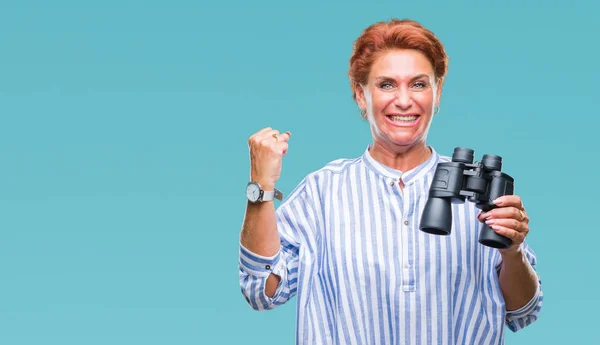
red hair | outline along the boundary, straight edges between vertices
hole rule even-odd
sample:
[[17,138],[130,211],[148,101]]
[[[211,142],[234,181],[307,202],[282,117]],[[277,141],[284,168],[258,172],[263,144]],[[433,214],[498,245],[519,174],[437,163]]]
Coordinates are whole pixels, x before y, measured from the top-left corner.
[[448,65],[448,57],[442,44],[432,32],[417,22],[410,20],[406,20],[393,19],[388,22],[380,22],[372,25],[365,29],[359,38],[354,42],[353,53],[350,59],[349,74],[354,99],[356,100],[356,89],[362,85],[366,84],[373,63],[383,52],[395,49],[413,49],[421,51],[429,60],[432,64],[437,82],[441,82],[447,73]]

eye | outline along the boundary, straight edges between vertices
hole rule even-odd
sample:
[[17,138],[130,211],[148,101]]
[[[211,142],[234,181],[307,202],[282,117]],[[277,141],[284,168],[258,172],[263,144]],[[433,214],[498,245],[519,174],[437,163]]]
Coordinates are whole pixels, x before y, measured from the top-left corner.
[[418,89],[425,89],[427,87],[427,83],[423,81],[418,81],[414,83],[413,86]]
[[393,84],[387,81],[385,81],[379,84],[379,86],[380,88],[388,90],[387,89],[393,88]]

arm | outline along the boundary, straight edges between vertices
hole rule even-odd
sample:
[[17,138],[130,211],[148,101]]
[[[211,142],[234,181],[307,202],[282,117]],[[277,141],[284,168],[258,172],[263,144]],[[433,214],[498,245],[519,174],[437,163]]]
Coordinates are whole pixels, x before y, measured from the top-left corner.
[[541,309],[543,300],[542,285],[535,268],[536,262],[536,257],[533,251],[524,240],[529,231],[529,218],[525,211],[520,197],[516,195],[506,195],[494,201],[498,208],[479,215],[479,219],[486,222],[494,230],[499,234],[512,239],[512,245],[508,248],[499,250],[501,261],[499,269],[499,283],[505,302],[507,312],[506,321],[509,328],[514,332],[522,329],[537,320]]
[[[254,310],[267,310],[284,303],[295,294],[295,284],[294,277],[297,273],[297,257],[298,245],[294,239],[293,232],[289,233],[285,239],[279,235],[276,212],[273,201],[267,201],[256,203],[248,202],[240,236],[239,266],[240,284],[243,295]],[[248,141],[251,164],[250,176],[252,181],[257,181],[264,190],[273,190],[281,172],[282,158],[287,152],[290,133],[279,134],[279,132],[270,128],[264,128],[250,137]],[[290,196],[286,202],[290,204],[294,197]],[[290,212],[285,207],[281,213]]]
[[[241,246],[251,253],[257,254],[263,262],[265,269],[274,265],[274,260],[280,249],[281,244],[277,229],[274,201],[268,201],[256,204],[248,202],[244,220],[240,237]],[[281,279],[279,275],[269,274],[266,281],[265,292],[268,297],[273,297]],[[267,190],[273,190],[274,186],[265,185],[259,182]]]
[[[272,204],[265,212],[267,218],[255,218],[247,213],[240,238],[240,284],[243,294],[252,308],[256,310],[269,310],[285,303],[295,295],[297,290],[299,259],[300,248],[309,242],[313,232],[315,213],[307,196],[307,187],[305,178],[275,212]],[[260,226],[274,226],[271,228],[264,228]],[[275,237],[278,243],[271,243]],[[259,213],[256,217],[263,215]]]
[[543,300],[542,284],[536,271],[535,272],[536,256],[532,249],[524,241],[521,245],[519,250],[513,254],[505,253],[501,253],[501,260],[499,276],[500,287],[505,300],[507,312],[506,315],[506,324],[511,331],[516,332],[528,326],[537,320],[541,311]]
[[538,288],[538,276],[521,247],[514,251],[502,253],[502,265],[499,276],[500,285],[505,301],[507,311],[519,309],[523,307],[536,295]]
[[[279,178],[281,172],[282,158],[287,152],[290,133],[279,134],[277,130],[267,127],[252,135],[248,141],[250,153],[251,167],[250,175],[252,181],[257,181],[264,190],[271,191],[275,189],[275,183]],[[274,259],[280,248],[280,241],[277,230],[274,201],[267,201],[255,204],[251,202],[247,203],[246,212],[240,237],[241,246],[246,248],[248,252],[258,255],[257,259],[264,261],[268,258]],[[265,291],[268,297],[273,297],[281,278],[272,274],[267,279]],[[264,267],[270,267],[272,263],[265,263]]]

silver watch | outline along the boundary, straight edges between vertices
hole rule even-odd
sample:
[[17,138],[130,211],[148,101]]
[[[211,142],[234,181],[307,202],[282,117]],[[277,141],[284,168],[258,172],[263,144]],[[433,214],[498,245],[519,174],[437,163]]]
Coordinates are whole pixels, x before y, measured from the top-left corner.
[[247,184],[246,189],[246,196],[250,202],[255,203],[266,201],[270,201],[274,199],[282,200],[283,194],[278,190],[276,188],[272,191],[265,191],[256,181],[252,181]]

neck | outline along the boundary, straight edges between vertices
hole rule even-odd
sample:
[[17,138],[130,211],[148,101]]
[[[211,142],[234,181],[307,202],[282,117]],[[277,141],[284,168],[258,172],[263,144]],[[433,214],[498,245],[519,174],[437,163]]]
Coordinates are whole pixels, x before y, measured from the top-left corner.
[[401,147],[403,146],[397,146],[393,148],[388,147],[376,141],[375,142],[369,151],[373,159],[386,166],[403,172],[411,170],[427,160],[431,156],[432,152],[423,141],[419,143],[411,146]]

